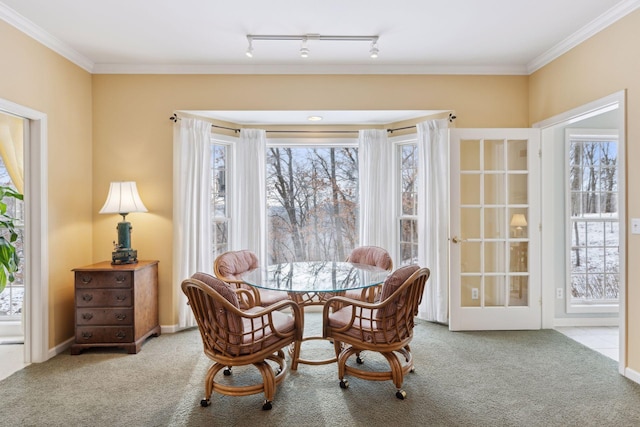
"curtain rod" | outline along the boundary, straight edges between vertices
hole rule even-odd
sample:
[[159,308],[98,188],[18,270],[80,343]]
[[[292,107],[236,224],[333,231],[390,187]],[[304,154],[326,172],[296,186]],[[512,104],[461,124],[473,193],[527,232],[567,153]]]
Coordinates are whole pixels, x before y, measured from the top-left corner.
[[[265,133],[338,133],[336,134],[345,133],[358,133],[358,130],[266,130]],[[386,129],[387,132],[391,133],[402,130],[411,129],[416,127],[416,125],[403,127]],[[239,133],[241,129],[237,128],[233,128],[211,124],[212,127],[217,128],[233,131],[235,133]],[[175,112],[169,119],[175,123],[180,119]],[[457,117],[450,112],[448,118],[449,122],[453,122]]]

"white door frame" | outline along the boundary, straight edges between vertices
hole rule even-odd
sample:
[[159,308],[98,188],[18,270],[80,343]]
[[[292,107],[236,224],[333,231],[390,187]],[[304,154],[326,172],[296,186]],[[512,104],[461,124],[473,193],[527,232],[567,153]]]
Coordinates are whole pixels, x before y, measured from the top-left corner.
[[48,293],[49,286],[48,247],[48,215],[47,202],[48,198],[47,141],[47,114],[4,100],[0,98],[0,110],[26,119],[24,153],[25,165],[24,190],[25,218],[25,293],[23,303],[24,341],[24,363],[44,362],[49,358],[48,349],[49,302]]
[[[626,146],[626,125],[625,121],[626,113],[626,94],[623,90],[534,124],[533,127],[541,129],[542,148],[549,142],[549,134],[545,131],[560,126],[566,126],[614,109],[620,109],[621,122],[619,130],[619,156],[625,156]],[[625,203],[626,187],[626,175],[625,162],[620,160],[618,173],[619,197],[620,264],[621,282],[619,293],[619,362],[618,369],[620,374],[625,375],[626,357],[626,282],[626,207]],[[542,235],[542,282],[544,287],[542,291],[543,306],[543,328],[553,328],[555,313],[555,280],[553,264],[553,260],[545,259],[545,245],[549,245],[552,237],[543,226]],[[542,155],[542,161],[541,186],[552,185],[544,182],[545,176],[545,168],[549,167],[549,159],[545,160],[544,149]]]

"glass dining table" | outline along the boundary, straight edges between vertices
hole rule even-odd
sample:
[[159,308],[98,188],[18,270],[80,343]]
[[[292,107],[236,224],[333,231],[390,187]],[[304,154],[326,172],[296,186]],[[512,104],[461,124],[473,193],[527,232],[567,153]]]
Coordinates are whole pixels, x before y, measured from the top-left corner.
[[[312,305],[322,305],[328,298],[338,295],[343,295],[350,290],[362,290],[365,296],[366,290],[376,286],[382,284],[390,272],[374,266],[346,262],[324,261],[312,261],[308,262],[292,262],[270,265],[265,268],[259,268],[246,273],[242,276],[242,280],[249,285],[259,288],[287,292],[290,298],[297,303],[304,311],[304,307]],[[335,357],[323,359],[307,359],[299,357],[301,343],[296,343],[297,349],[293,348],[291,369],[296,370],[299,363],[317,365],[335,362]],[[305,336],[302,341],[317,340],[324,339],[320,336]]]

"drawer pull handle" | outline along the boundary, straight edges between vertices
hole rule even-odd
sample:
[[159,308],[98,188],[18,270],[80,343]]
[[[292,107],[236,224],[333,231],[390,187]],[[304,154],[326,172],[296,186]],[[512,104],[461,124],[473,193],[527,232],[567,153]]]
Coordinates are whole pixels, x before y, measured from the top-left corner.
[[92,300],[93,298],[92,294],[83,294],[82,299],[87,302]]
[[126,333],[122,331],[118,331],[116,334],[116,338],[120,339],[121,340],[125,338],[126,337]]
[[122,302],[126,300],[128,298],[124,295],[118,295],[117,294],[116,299],[118,302]]
[[117,313],[116,315],[115,313],[115,318],[120,321],[122,321],[126,319],[126,314],[121,313]]
[[90,339],[92,336],[93,335],[92,332],[82,332],[82,338],[86,339]]
[[87,275],[83,275],[81,278],[81,280],[83,284],[87,284],[91,282],[93,278],[92,277],[92,276]]
[[91,313],[84,313],[83,312],[82,317],[85,320],[89,320],[93,318],[93,314]]
[[119,275],[118,277],[117,275],[115,279],[117,283],[124,283],[126,280],[126,276],[122,275]]

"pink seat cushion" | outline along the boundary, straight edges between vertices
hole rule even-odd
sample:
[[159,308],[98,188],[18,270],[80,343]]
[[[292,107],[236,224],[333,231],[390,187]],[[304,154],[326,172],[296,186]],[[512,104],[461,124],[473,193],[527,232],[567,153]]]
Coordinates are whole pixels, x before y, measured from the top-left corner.
[[259,264],[256,254],[248,250],[243,250],[239,251],[227,252],[219,256],[216,262],[218,273],[225,278],[239,281],[241,280],[240,276],[246,272],[258,268]]
[[[268,319],[268,315],[263,317],[252,319],[242,318],[243,328],[245,335],[243,336],[241,354],[247,354],[256,352],[282,339],[276,335],[269,324],[263,321]],[[294,318],[291,316],[276,310],[270,313],[273,326],[278,333],[287,333],[293,331],[295,324]],[[245,311],[248,313],[255,313],[265,309],[262,307],[254,307]],[[249,345],[253,342],[256,344]]]

